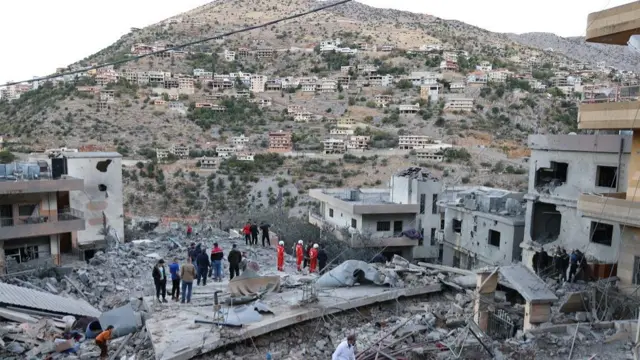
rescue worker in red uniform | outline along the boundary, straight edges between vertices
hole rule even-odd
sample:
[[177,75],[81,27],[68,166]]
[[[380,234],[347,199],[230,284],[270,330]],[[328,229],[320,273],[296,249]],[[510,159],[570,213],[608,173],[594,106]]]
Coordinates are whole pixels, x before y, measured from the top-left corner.
[[295,251],[296,257],[297,271],[301,272],[302,268],[302,264],[304,256],[304,251],[303,240],[299,240],[297,245],[296,246]]
[[277,248],[277,270],[280,271],[284,271],[284,253],[285,255],[284,241],[279,241],[279,244]]
[[317,263],[318,257],[318,248],[319,248],[318,244],[314,244],[312,249],[309,251],[310,263],[310,273],[312,273],[316,272]]

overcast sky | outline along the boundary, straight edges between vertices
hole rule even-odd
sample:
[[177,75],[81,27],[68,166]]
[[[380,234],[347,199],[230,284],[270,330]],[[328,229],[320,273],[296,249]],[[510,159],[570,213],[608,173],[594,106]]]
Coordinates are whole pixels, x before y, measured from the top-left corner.
[[[93,0],[0,0],[0,41],[4,50],[0,56],[0,85],[5,82],[22,80],[51,73],[58,67],[63,67],[98,51],[114,42],[133,27],[143,27],[209,2],[209,0],[111,0],[106,2]],[[562,36],[573,36],[584,35],[588,13],[630,2],[630,0],[467,0],[355,0],[372,6],[426,13],[446,19],[456,19],[494,32],[552,32]]]

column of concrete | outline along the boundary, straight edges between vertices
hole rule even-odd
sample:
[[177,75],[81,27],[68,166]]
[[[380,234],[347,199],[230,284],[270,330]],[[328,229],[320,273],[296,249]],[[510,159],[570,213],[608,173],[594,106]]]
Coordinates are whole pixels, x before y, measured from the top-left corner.
[[547,302],[543,303],[532,303],[527,301],[525,305],[525,314],[523,328],[524,330],[528,330],[536,327],[536,325],[548,322],[550,318],[551,314],[551,303]]
[[50,238],[50,251],[53,264],[58,266],[61,265],[60,251],[59,236],[57,235],[51,235]]
[[476,289],[477,295],[474,306],[474,320],[483,331],[487,331],[489,322],[490,311],[489,310],[489,306],[494,300],[498,282],[498,271],[487,271],[477,273],[477,287]]
[[4,242],[2,241],[0,241],[0,275],[2,275],[6,274],[6,262],[4,246]]

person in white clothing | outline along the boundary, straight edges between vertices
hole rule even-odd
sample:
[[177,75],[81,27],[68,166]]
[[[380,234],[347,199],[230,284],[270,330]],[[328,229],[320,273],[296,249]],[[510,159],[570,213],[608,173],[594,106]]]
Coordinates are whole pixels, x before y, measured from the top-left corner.
[[332,360],[355,360],[355,352],[356,336],[352,334],[347,337],[347,340],[340,343],[334,352],[332,356]]

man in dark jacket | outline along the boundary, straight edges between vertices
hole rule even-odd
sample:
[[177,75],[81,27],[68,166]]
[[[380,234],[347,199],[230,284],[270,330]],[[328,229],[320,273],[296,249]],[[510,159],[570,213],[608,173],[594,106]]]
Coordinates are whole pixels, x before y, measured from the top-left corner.
[[240,263],[242,260],[242,254],[238,251],[237,246],[236,244],[233,244],[232,249],[229,253],[227,259],[229,263],[229,266],[230,280],[234,278],[234,276],[239,276],[239,271]]
[[254,222],[253,222],[250,227],[251,235],[251,241],[252,245],[257,245],[259,229],[258,225]]
[[[154,267],[152,272],[152,276],[154,280],[154,283],[156,291],[156,295],[158,302],[162,302],[167,303],[166,296],[167,271],[167,270],[164,264],[164,260],[160,259]],[[160,295],[162,295],[162,300],[160,300]]]
[[209,267],[211,266],[209,258],[205,251],[201,251],[197,258],[197,285],[200,285],[202,279],[202,285],[205,286],[207,278],[208,272]]
[[196,251],[196,244],[192,242],[188,250],[188,256],[191,260],[191,261],[195,268],[196,266],[196,274],[197,272],[197,265],[196,263],[198,254]]
[[327,270],[326,269],[328,258],[324,245],[322,243],[318,252],[318,264],[319,274],[323,274]]
[[266,243],[271,247],[269,235],[269,231],[270,225],[264,222],[261,222],[260,229],[262,232],[262,236],[261,240],[262,242],[262,246],[265,247],[265,240],[266,238]]

